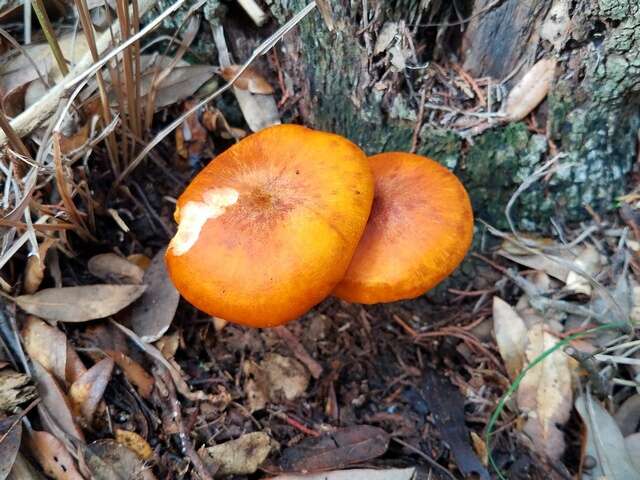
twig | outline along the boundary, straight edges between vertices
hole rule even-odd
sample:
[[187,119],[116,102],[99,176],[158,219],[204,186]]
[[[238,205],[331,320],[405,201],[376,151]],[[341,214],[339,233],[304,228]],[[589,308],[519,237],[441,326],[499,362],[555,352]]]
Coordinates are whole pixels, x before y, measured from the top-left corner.
[[163,391],[164,395],[160,395],[166,404],[168,410],[163,412],[162,418],[166,433],[177,433],[180,443],[181,453],[189,458],[194,468],[196,473],[201,480],[213,480],[213,478],[195,450],[189,434],[182,419],[181,410],[181,405],[177,398],[174,384],[168,371],[165,369],[162,371],[154,372],[157,383],[164,386]]

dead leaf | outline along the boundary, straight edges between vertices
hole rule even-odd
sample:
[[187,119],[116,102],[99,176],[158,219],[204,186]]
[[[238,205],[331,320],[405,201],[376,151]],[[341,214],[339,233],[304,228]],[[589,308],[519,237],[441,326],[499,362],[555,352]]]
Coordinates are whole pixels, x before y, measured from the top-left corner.
[[89,261],[87,266],[90,273],[96,277],[108,283],[129,284],[133,284],[138,285],[143,283],[144,270],[141,267],[118,255],[113,253],[107,253],[94,256]]
[[[601,258],[599,253],[594,246],[588,244],[579,254],[573,262],[574,266],[582,270],[587,274],[592,276],[598,272],[601,266]],[[592,285],[588,278],[572,270],[570,270],[567,276],[565,289],[576,294],[581,294],[586,296],[590,296],[592,291]]]
[[266,480],[418,480],[417,472],[415,468],[404,468],[402,469],[362,469],[340,470],[326,472],[319,474],[284,474]]
[[[252,93],[268,95],[274,93],[274,89],[268,81],[253,68],[250,67],[245,70],[235,82],[234,86],[242,90],[246,90]],[[229,65],[220,69],[220,75],[228,82],[233,78],[242,67],[238,65]]]
[[261,432],[255,432],[242,435],[237,439],[207,448],[202,448],[197,452],[206,465],[218,466],[217,475],[245,475],[254,473],[266,458],[269,454],[273,446],[271,438],[265,433]]
[[636,471],[640,472],[640,432],[625,437],[625,445]]
[[19,416],[10,416],[0,421],[0,480],[5,480],[8,476],[12,469],[21,444],[22,432],[22,425]]
[[515,379],[522,369],[525,361],[525,352],[527,341],[527,328],[522,318],[518,315],[517,311],[503,300],[497,296],[493,298],[493,316],[495,336],[499,351],[511,380]]
[[[175,132],[176,142],[176,149],[179,155],[184,159],[188,159],[192,165],[198,162],[206,152],[210,143],[208,132],[201,123],[198,112],[194,112],[186,117],[181,126],[177,128]],[[186,112],[195,106],[195,100],[186,100],[183,104],[182,109]]]
[[[175,104],[191,96],[206,82],[211,79],[215,72],[216,67],[205,65],[186,65],[180,66],[176,66],[162,82],[159,87],[155,100],[155,110]],[[144,96],[148,92],[152,79],[153,75],[145,75],[142,81],[141,90]]]
[[45,480],[45,478],[35,466],[28,461],[22,453],[18,452],[12,470],[6,480]]
[[314,472],[334,469],[367,461],[378,457],[384,454],[388,448],[389,436],[383,429],[366,425],[359,425],[338,430],[332,433],[316,437],[304,439],[294,447],[289,447],[284,450],[280,459],[280,464],[284,471]]
[[21,332],[25,350],[31,359],[37,360],[43,367],[49,371],[60,381],[64,382],[66,378],[67,350],[67,339],[65,334],[57,328],[46,324],[43,320],[31,315],[26,318],[25,326]]
[[172,322],[179,303],[180,295],[168,275],[165,262],[165,249],[161,249],[154,257],[149,267],[144,274],[143,282],[147,287],[146,291],[132,309],[131,316],[132,329],[143,341],[151,343],[159,339],[167,330]]
[[114,361],[110,358],[104,358],[89,369],[79,378],[73,383],[69,389],[69,396],[73,412],[77,415],[81,415],[89,426],[92,422],[94,414],[102,398],[107,385],[110,380],[114,365]]
[[106,352],[115,362],[124,373],[131,383],[137,387],[138,391],[143,398],[148,399],[153,391],[154,385],[154,378],[144,370],[142,366],[123,353],[121,352],[106,350]]
[[17,305],[27,312],[50,321],[70,322],[74,323],[107,317],[116,313],[126,307],[142,295],[146,288],[142,285],[115,285],[99,284],[95,285],[44,289],[32,295],[21,295],[16,298]]
[[245,374],[248,378],[245,383],[245,391],[247,395],[249,408],[251,412],[264,408],[268,401],[276,402],[285,400],[291,401],[301,396],[306,390],[309,380],[309,374],[301,363],[294,359],[269,352],[259,364],[247,360],[243,366]]
[[33,371],[34,378],[36,381],[42,404],[48,411],[59,427],[68,435],[73,438],[83,440],[84,437],[74,420],[69,400],[60,387],[51,373],[44,368],[37,360],[32,359]]
[[[24,54],[20,53],[14,57],[0,63],[0,91],[8,92],[25,85],[39,77],[34,66]],[[23,47],[45,78],[49,77],[53,84],[59,79],[61,75],[48,44],[44,43],[34,44]],[[66,59],[73,63],[85,55],[89,51],[85,36],[81,33],[71,33],[58,37],[58,43]]]
[[75,350],[67,342],[66,367],[65,376],[67,384],[71,384],[81,377],[87,370],[84,364],[80,358]]
[[63,155],[67,155],[84,146],[88,142],[90,130],[90,123],[91,122],[87,121],[73,133],[68,136],[62,134],[60,140],[60,145],[61,151]]
[[[572,393],[571,372],[569,358],[562,350],[556,350],[526,373],[518,389],[517,396],[518,408],[528,416],[523,430],[531,439],[538,452],[553,460],[558,460],[564,452],[565,446],[564,436],[559,427],[569,419],[572,403]],[[545,325],[537,324],[532,327],[528,334],[528,344],[526,350],[526,356],[527,364],[532,362],[541,354],[558,343],[559,339],[545,330]]]
[[496,253],[514,262],[532,269],[544,272],[550,276],[559,280],[565,282],[569,272],[569,268],[561,264],[556,259],[570,263],[574,261],[574,257],[568,253],[560,255],[548,255],[544,256],[540,254],[514,254],[504,249],[500,249]]
[[59,440],[49,433],[42,431],[32,431],[28,438],[30,447],[30,452],[35,458],[41,466],[44,472],[49,476],[57,480],[83,480],[83,478],[77,470],[75,462],[60,440]]
[[257,95],[245,90],[234,87],[234,93],[238,102],[244,118],[252,132],[257,132],[267,127],[281,123],[278,109],[273,95]]
[[143,480],[145,466],[143,461],[131,450],[124,445],[118,443],[111,439],[97,441],[90,444],[87,449],[87,465],[91,471],[93,479],[98,480]]
[[115,429],[115,438],[116,442],[125,446],[136,454],[141,460],[150,460],[153,456],[153,451],[151,447],[145,439],[135,432],[121,429]]
[[127,255],[127,260],[141,268],[142,270],[146,270],[149,266],[152,260],[146,255],[142,254],[133,254],[128,256]]
[[18,406],[35,398],[37,394],[36,387],[30,384],[30,379],[27,375],[8,369],[4,369],[0,371],[0,411],[10,411]]
[[575,406],[583,421],[587,431],[587,441],[585,454],[590,456],[596,460],[596,465],[588,473],[583,471],[583,480],[598,479],[617,480],[640,479],[640,472],[636,469],[627,449],[622,435],[614,419],[604,408],[588,394],[581,395],[576,399]]
[[174,358],[177,351],[180,345],[180,335],[178,331],[176,331],[169,335],[165,335],[156,341],[154,345],[162,354],[167,360],[171,360]]
[[374,55],[378,55],[388,49],[398,34],[399,26],[397,22],[385,22],[378,34],[375,44],[373,52]]
[[33,255],[29,256],[25,270],[24,287],[24,293],[31,294],[37,291],[44,277],[45,265],[45,260],[46,254],[50,247],[55,244],[55,240],[48,237],[39,245],[38,251],[38,255]]
[[550,89],[555,76],[555,72],[557,63],[555,59],[551,58],[543,58],[536,63],[520,80],[514,87],[508,95],[505,110],[506,120],[514,122],[522,120],[538,106],[546,97]]

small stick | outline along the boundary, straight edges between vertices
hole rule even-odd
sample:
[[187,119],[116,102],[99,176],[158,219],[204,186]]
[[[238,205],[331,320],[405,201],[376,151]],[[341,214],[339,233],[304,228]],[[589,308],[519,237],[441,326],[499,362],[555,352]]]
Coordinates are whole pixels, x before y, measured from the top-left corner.
[[177,433],[180,443],[181,453],[187,456],[191,462],[196,473],[201,480],[213,480],[213,478],[197,453],[195,449],[182,419],[180,402],[178,401],[174,384],[166,368],[161,373],[158,368],[155,374],[156,382],[163,384],[164,395],[159,395],[166,405],[168,410],[162,416],[165,429],[167,433]]

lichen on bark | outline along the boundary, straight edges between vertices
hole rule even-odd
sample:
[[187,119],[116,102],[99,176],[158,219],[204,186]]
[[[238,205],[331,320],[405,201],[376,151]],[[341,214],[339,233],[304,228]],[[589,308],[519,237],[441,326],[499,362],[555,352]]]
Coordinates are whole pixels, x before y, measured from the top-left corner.
[[[572,36],[561,53],[548,51],[545,55],[555,55],[559,60],[558,75],[538,118],[547,122],[545,135],[533,134],[523,123],[499,126],[476,137],[468,144],[453,132],[431,124],[425,119],[419,135],[418,153],[429,155],[451,168],[462,178],[472,197],[476,216],[502,228],[506,226],[504,209],[508,200],[519,185],[556,151],[566,154],[557,162],[561,168],[550,178],[534,184],[520,196],[513,212],[518,228],[541,231],[549,228],[551,216],[558,222],[579,220],[588,216],[585,203],[599,212],[614,207],[616,197],[625,191],[625,176],[631,169],[636,153],[637,132],[640,127],[640,8],[634,0],[580,0],[572,13]],[[346,135],[370,153],[388,150],[407,150],[411,147],[416,125],[410,118],[417,113],[415,88],[411,88],[409,76],[398,92],[376,91],[371,86],[375,77],[363,38],[360,2],[332,2],[336,24],[335,32],[329,32],[319,15],[312,15],[301,23],[295,40],[285,40],[288,49],[295,43],[297,60],[287,71],[304,86],[302,94],[307,100],[303,119],[313,126]],[[385,21],[399,19],[394,2],[380,5],[375,27],[368,30],[372,40]],[[273,10],[282,21],[304,4],[303,0],[275,1]],[[550,46],[540,45],[538,57]],[[547,0],[537,0],[542,7]]]

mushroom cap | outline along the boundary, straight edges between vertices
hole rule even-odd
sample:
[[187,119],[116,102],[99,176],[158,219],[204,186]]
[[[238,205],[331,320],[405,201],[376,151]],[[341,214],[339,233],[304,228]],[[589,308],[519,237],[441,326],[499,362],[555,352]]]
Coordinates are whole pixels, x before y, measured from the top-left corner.
[[473,231],[473,213],[467,192],[456,176],[443,166],[428,158],[408,153],[390,152],[369,157],[375,180],[375,192],[373,205],[367,227],[345,276],[334,292],[337,297],[348,301],[369,304],[414,298],[431,289],[451,273],[462,261],[471,244]]
[[197,175],[178,200],[174,216],[179,225],[177,235],[171,240],[166,256],[169,274],[178,290],[189,302],[206,313],[232,322],[255,327],[272,327],[295,319],[328,296],[343,277],[364,230],[372,205],[374,182],[367,156],[354,144],[340,136],[293,125],[280,125],[265,129],[242,140],[217,157]]

